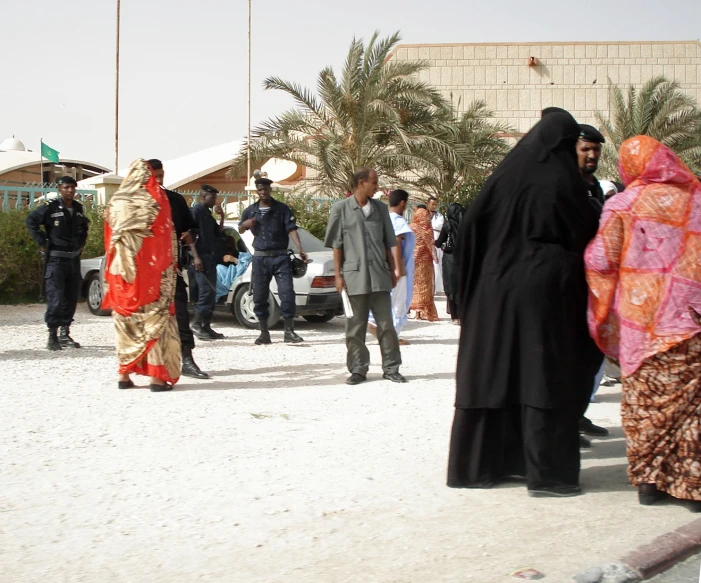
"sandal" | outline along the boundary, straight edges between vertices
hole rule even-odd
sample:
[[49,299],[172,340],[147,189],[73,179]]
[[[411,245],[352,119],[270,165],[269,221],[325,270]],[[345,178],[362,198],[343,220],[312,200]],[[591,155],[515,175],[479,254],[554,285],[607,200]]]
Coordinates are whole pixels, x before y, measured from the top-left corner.
[[161,385],[162,384],[152,384],[154,383],[150,384],[150,391],[153,392],[162,392],[169,391],[173,389],[173,385],[171,384],[166,383]]
[[135,385],[132,380],[127,380],[129,381],[118,381],[118,389],[127,389],[135,387]]

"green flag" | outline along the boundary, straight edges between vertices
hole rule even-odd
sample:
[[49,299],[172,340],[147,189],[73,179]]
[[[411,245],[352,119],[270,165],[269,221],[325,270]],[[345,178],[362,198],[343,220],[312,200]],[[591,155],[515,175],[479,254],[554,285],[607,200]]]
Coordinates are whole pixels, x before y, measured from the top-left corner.
[[41,145],[41,154],[43,158],[45,158],[54,163],[59,163],[59,152],[49,147],[49,146],[42,142]]

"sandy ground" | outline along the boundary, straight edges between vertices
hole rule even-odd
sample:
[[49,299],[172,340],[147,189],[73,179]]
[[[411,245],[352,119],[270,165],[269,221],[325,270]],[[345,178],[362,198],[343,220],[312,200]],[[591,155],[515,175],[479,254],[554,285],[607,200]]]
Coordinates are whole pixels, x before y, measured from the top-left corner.
[[229,315],[218,316],[214,324],[228,339],[198,345],[196,360],[216,377],[210,381],[183,380],[173,392],[117,391],[111,319],[92,316],[82,304],[72,334],[85,348],[55,354],[44,350],[43,306],[0,307],[0,442],[3,460],[0,470],[0,582],[154,582],[481,582],[515,581],[508,573],[523,566],[543,571],[547,581],[564,582],[581,569],[616,559],[628,550],[695,518],[679,506],[641,508],[625,476],[624,443],[618,417],[619,388],[604,389],[588,416],[613,430],[611,439],[595,440],[594,449],[584,454],[582,480],[587,495],[561,500],[528,498],[522,483],[485,491],[452,490],[444,485],[452,411],[458,329],[446,319],[436,324],[412,323],[405,336],[412,344],[402,348],[407,386],[382,381],[377,343],[369,337],[373,361],[368,384],[346,387],[342,320],[313,325],[300,320],[298,330],[307,342],[298,346],[284,345],[277,329],[270,347],[254,347],[255,332],[236,326]]

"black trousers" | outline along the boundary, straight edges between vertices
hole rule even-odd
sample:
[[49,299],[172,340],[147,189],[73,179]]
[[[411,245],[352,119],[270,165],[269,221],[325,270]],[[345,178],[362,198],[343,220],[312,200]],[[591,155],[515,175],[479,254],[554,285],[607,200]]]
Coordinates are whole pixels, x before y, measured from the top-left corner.
[[216,267],[216,263],[209,257],[201,255],[203,266],[202,272],[196,270],[190,265],[189,272],[190,281],[196,282],[196,286],[192,287],[193,295],[196,291],[196,302],[195,311],[198,317],[204,322],[210,322],[212,317],[216,302],[216,284],[217,278]]
[[181,349],[194,349],[195,345],[194,336],[190,327],[190,320],[188,310],[188,301],[187,286],[182,276],[178,275],[176,279],[176,286],[174,302],[175,306],[176,317],[181,344]]
[[252,283],[253,289],[254,311],[259,321],[266,321],[269,316],[269,306],[268,302],[270,281],[275,277],[281,306],[282,315],[284,319],[294,318],[296,313],[296,304],[291,263],[288,254],[276,257],[263,257],[254,255],[252,262]]
[[579,409],[540,409],[523,405],[515,405],[503,409],[456,409],[451,438],[448,473],[448,486],[455,487],[481,488],[490,487],[510,476],[525,476],[529,489],[558,486],[579,486],[580,456],[578,423]]
[[44,276],[44,288],[47,303],[45,317],[45,322],[49,328],[56,328],[62,326],[68,326],[72,323],[80,293],[82,279],[80,269],[80,258],[65,258],[49,257]]

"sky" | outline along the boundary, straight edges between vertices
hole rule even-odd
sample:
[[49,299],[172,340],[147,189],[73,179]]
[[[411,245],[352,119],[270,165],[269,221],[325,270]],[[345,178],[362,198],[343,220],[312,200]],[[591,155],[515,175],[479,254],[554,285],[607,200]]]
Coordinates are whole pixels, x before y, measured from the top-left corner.
[[[368,39],[378,29],[383,37],[400,30],[403,43],[697,40],[701,35],[701,3],[697,0],[591,0],[583,2],[560,0],[471,0],[385,0],[341,2],[337,0],[252,0],[252,122],[254,126],[292,106],[286,95],[262,89],[263,79],[273,75],[314,88],[317,74],[326,66],[340,68],[353,37]],[[120,129],[119,152],[120,168],[139,157],[169,159],[245,137],[247,120],[247,0],[121,0]],[[116,0],[0,0],[2,31],[0,55],[0,140],[14,135],[29,148],[38,151],[40,139],[60,152],[62,157],[87,160],[110,168],[114,167],[115,70]]]

